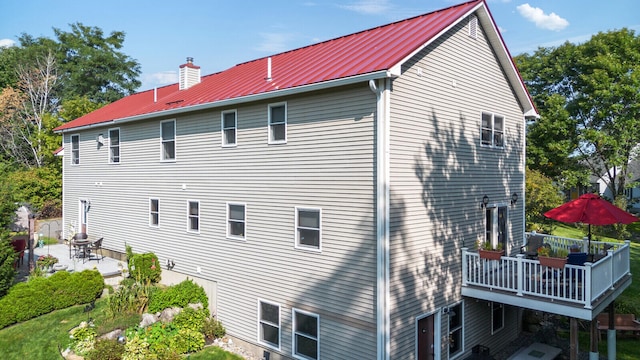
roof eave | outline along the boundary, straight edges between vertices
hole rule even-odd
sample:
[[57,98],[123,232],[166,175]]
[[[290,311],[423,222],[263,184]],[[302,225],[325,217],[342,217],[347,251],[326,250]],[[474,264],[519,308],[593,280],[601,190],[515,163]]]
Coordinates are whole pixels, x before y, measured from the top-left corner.
[[133,116],[110,120],[92,124],[81,126],[56,130],[55,133],[63,133],[72,132],[130,122],[161,117],[168,117],[175,116],[182,113],[205,110],[213,108],[227,106],[285,96],[320,90],[335,87],[343,86],[376,79],[395,77],[400,75],[400,68],[395,66],[390,69],[379,70],[375,72],[337,79],[285,89],[277,90],[234,98],[178,108]]
[[541,118],[526,87],[519,72],[516,67],[512,57],[505,44],[503,39],[498,30],[497,26],[484,2],[483,2],[474,9],[477,13],[478,18],[482,26],[486,31],[489,42],[495,50],[496,55],[503,68],[508,79],[522,107],[525,118],[536,119]]
[[515,93],[522,107],[525,118],[534,119],[541,118],[538,113],[519,73],[504,42],[497,29],[497,27],[491,16],[489,11],[484,2],[481,2],[466,13],[458,18],[433,37],[405,57],[397,64],[393,67],[399,69],[402,64],[413,58],[416,54],[424,49],[473,13],[477,13],[478,18],[482,26],[486,30],[489,42],[497,50],[496,54]]

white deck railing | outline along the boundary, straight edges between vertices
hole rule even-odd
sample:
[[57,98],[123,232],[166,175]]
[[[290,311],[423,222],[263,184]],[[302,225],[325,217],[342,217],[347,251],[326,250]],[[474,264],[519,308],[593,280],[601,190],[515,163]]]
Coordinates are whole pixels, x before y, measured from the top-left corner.
[[[525,259],[523,254],[519,254],[514,257],[503,256],[500,260],[491,260],[481,259],[476,251],[470,251],[465,247],[462,252],[463,278],[463,286],[474,286],[505,291],[520,296],[529,295],[551,300],[560,300],[580,304],[591,310],[593,302],[604,293],[613,288],[614,284],[630,273],[630,242],[618,243],[608,243],[591,241],[592,253],[600,254],[601,258],[594,263],[588,262],[583,265],[567,265],[562,269],[557,269],[541,266],[538,260]],[[587,246],[583,240],[570,239],[552,236],[545,236],[544,241],[556,249],[561,248],[569,249],[572,245],[577,244],[586,250]],[[601,252],[606,248],[606,253]]]

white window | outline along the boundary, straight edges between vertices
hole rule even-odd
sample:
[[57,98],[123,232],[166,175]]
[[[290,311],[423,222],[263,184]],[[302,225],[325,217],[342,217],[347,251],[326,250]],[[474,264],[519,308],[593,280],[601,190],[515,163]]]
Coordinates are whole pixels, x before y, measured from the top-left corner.
[[483,112],[482,115],[481,138],[481,145],[498,148],[504,148],[504,117],[490,113]]
[[175,126],[175,120],[167,120],[160,123],[161,139],[161,160],[166,161],[175,160],[176,151],[175,150],[175,139],[176,135]]
[[246,204],[228,203],[227,206],[227,237],[231,238],[242,239],[246,238],[245,228],[246,220]]
[[79,135],[71,135],[71,164],[76,165],[80,163],[80,151],[79,144],[80,146],[79,139]]
[[222,146],[236,146],[237,120],[237,113],[235,109],[230,111],[226,111],[221,113],[221,120]]
[[300,359],[319,359],[319,315],[310,313],[295,309],[293,309],[293,356]]
[[277,104],[270,104],[269,107],[268,119],[269,125],[269,143],[272,144],[282,143],[286,143],[287,139],[287,107],[286,103],[281,103]]
[[258,326],[258,338],[259,342],[277,350],[280,350],[280,307],[279,305],[259,300],[258,303],[258,317],[259,321]]
[[188,224],[187,231],[192,232],[199,233],[200,214],[199,213],[199,201],[194,201],[190,200],[188,203]]
[[500,303],[493,302],[491,303],[492,319],[492,334],[493,334],[505,327],[504,326],[504,305]]
[[159,200],[157,199],[150,199],[149,202],[149,225],[153,227],[158,227],[159,225]]
[[463,303],[461,302],[449,308],[448,315],[449,319],[448,324],[449,344],[448,349],[450,359],[451,358],[461,354],[464,352],[464,318]]
[[300,208],[296,207],[296,247],[300,248],[316,250],[321,250],[321,210],[312,208]]
[[113,164],[120,163],[120,128],[115,128],[113,129],[109,129],[109,162]]
[[488,205],[485,209],[485,241],[490,243],[492,248],[496,249],[500,243],[503,249],[507,252],[507,225],[508,213],[507,215],[508,207],[505,205]]

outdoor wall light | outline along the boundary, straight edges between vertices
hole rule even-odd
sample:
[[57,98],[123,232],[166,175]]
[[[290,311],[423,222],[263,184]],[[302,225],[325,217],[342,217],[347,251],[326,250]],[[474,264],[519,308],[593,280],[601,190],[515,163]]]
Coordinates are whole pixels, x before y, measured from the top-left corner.
[[484,195],[482,199],[481,206],[481,208],[485,208],[489,202],[489,197],[486,195]]
[[511,205],[513,206],[517,203],[518,199],[518,195],[517,193],[513,193],[511,196]]

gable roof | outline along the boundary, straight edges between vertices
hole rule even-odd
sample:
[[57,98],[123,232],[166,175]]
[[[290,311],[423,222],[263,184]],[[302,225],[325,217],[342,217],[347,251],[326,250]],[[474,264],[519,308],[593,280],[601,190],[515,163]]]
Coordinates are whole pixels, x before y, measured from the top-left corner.
[[[226,70],[202,77],[201,83],[180,91],[177,83],[128,96],[56,128],[57,132],[138,120],[158,116],[171,116],[178,113],[234,104],[247,101],[263,99],[375,79],[400,75],[400,66],[408,59],[472,13],[476,13],[526,114],[535,117],[537,113],[493,20],[483,0],[475,0],[411,18],[293,50],[239,64]],[[271,79],[267,79],[267,70],[271,61]]]

